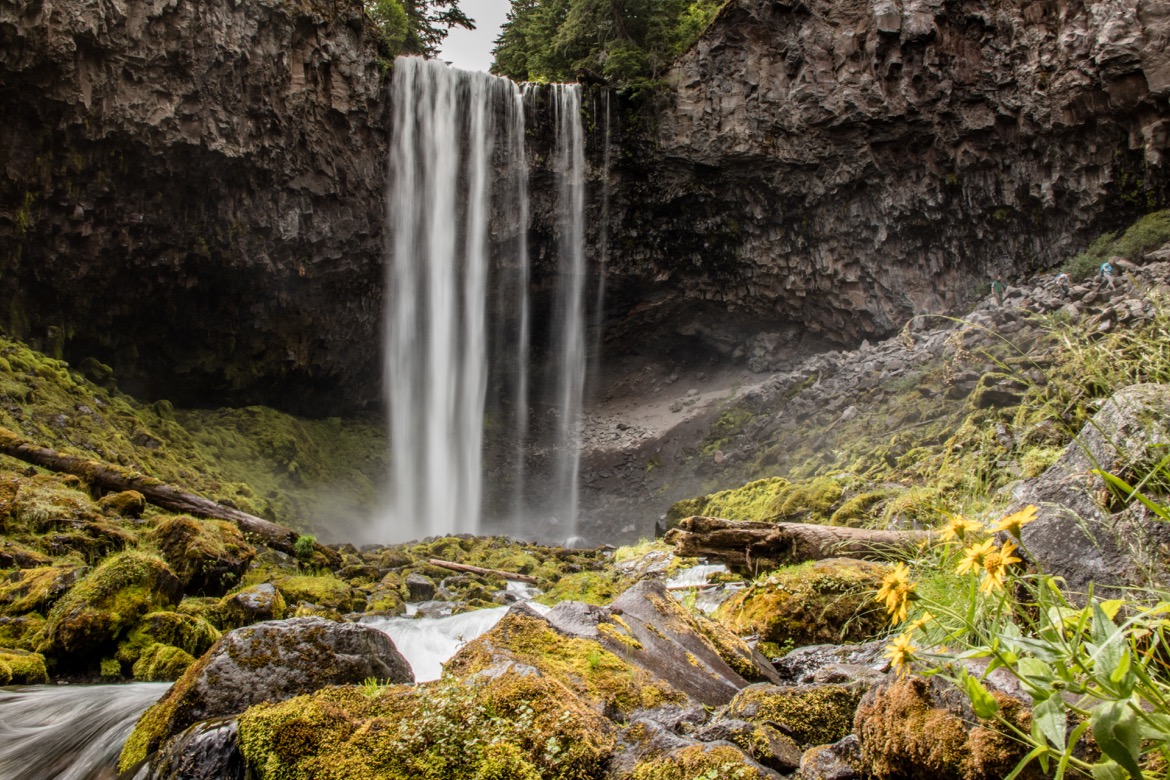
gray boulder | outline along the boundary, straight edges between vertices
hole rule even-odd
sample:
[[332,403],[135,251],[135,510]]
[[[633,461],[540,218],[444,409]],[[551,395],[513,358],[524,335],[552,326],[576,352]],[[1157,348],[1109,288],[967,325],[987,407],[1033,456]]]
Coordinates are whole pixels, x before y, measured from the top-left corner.
[[1115,394],[1082,430],[1061,458],[1039,477],[1021,484],[1014,492],[1012,512],[1032,504],[1038,507],[1037,520],[1022,527],[1023,552],[1044,572],[1063,577],[1070,592],[1084,594],[1093,583],[1097,594],[1106,597],[1122,586],[1166,586],[1166,550],[1170,548],[1170,524],[1160,520],[1136,501],[1124,506],[1112,499],[1103,478],[1092,473],[1096,468],[1120,476],[1132,485],[1146,475],[1162,458],[1170,441],[1170,386],[1147,384],[1128,387]]
[[368,626],[311,617],[261,623],[232,631],[224,636],[142,717],[127,742],[120,764],[125,770],[163,746],[172,737],[200,721],[237,715],[256,703],[281,701],[331,685],[358,684],[370,678],[391,683],[414,683],[414,677],[409,665],[386,634]]

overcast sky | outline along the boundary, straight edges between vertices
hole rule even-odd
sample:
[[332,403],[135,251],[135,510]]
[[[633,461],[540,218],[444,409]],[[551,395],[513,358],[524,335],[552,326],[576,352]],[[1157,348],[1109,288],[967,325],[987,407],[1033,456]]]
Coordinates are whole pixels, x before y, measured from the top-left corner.
[[453,28],[444,42],[439,57],[461,69],[487,71],[491,66],[494,42],[510,8],[510,0],[460,0],[459,6],[467,16],[475,21],[477,29],[470,31],[459,28]]

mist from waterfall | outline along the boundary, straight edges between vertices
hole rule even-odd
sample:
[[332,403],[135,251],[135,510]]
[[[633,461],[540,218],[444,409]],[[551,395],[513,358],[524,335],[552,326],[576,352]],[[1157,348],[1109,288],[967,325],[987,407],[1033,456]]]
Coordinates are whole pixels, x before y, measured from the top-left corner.
[[[513,536],[573,537],[578,503],[579,436],[586,363],[584,170],[585,164],[580,92],[578,85],[524,86],[479,72],[465,72],[419,58],[398,58],[392,83],[393,128],[387,210],[390,256],[388,264],[384,372],[391,445],[388,507],[370,533],[371,541],[389,542],[434,535],[482,532],[487,515]],[[534,323],[528,288],[533,284],[529,258],[530,175],[526,145],[526,114],[534,113],[544,89],[554,116],[534,119],[554,122],[556,157],[548,162],[556,188],[555,224],[557,265],[551,276],[553,304],[549,322]],[[548,464],[537,481],[526,466],[530,450],[545,453]],[[535,324],[548,337],[538,356],[531,347]],[[490,470],[490,495],[485,495],[485,475]]]

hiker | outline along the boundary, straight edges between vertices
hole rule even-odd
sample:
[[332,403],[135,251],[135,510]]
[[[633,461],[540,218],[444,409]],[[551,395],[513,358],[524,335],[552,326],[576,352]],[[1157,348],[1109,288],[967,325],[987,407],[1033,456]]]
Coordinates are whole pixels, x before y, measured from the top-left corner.
[[1055,277],[1055,284],[1059,293],[1062,298],[1068,298],[1071,292],[1071,282],[1069,274],[1063,271]]
[[1003,306],[1004,295],[1006,288],[1001,276],[997,274],[992,284],[992,291],[996,299],[998,305]]
[[1108,289],[1112,290],[1116,288],[1116,267],[1111,263],[1112,258],[1102,263],[1099,270],[1099,278],[1104,281]]

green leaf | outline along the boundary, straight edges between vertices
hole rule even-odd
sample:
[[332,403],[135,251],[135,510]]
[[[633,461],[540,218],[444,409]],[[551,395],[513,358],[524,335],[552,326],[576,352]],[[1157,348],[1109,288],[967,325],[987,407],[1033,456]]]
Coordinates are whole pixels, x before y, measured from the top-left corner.
[[998,703],[982,683],[975,677],[963,670],[960,679],[960,684],[970,700],[975,714],[981,718],[992,718],[998,710]]
[[1131,655],[1128,649],[1122,649],[1120,657],[1115,667],[1109,676],[1110,681],[1114,683],[1121,683],[1126,676],[1130,669],[1131,659]]
[[1135,498],[1139,501],[1148,509],[1163,520],[1170,521],[1170,509],[1150,499],[1123,480],[1100,469],[1095,469],[1091,472],[1103,478],[1108,485],[1124,495],[1127,500]]
[[1135,714],[1124,701],[1108,701],[1095,708],[1091,713],[1092,733],[1103,753],[1127,771],[1135,778],[1141,780],[1142,775],[1138,760],[1140,756],[1140,731]]
[[1066,740],[1066,712],[1063,699],[1060,695],[1053,695],[1035,704],[1033,711],[1033,723],[1052,746],[1061,751],[1065,750]]
[[1109,761],[1092,765],[1091,769],[1094,780],[1129,780],[1130,774],[1115,762]]
[[1042,745],[1036,747],[1023,758],[1020,762],[1004,780],[1014,780],[1027,766],[1030,762],[1038,757],[1043,761],[1048,752],[1047,746]]

